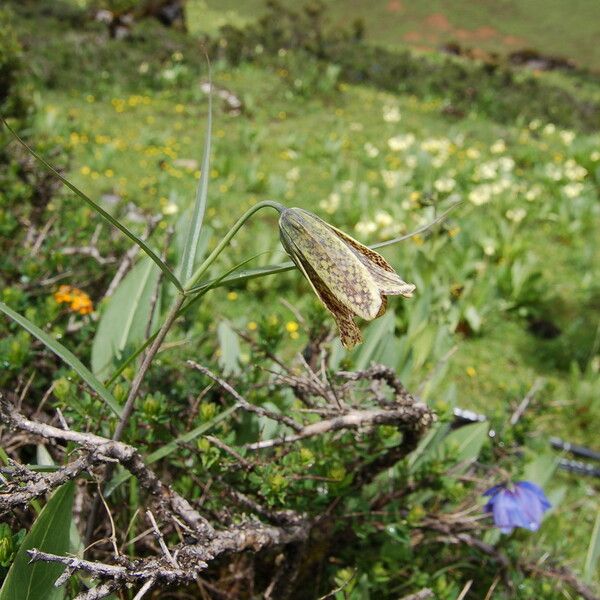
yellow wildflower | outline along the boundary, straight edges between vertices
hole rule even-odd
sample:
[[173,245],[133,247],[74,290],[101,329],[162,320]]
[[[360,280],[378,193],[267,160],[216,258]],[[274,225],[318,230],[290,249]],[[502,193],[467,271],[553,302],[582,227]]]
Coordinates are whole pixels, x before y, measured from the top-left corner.
[[286,323],[286,329],[290,334],[298,331],[299,327],[298,323],[294,321],[290,321]]

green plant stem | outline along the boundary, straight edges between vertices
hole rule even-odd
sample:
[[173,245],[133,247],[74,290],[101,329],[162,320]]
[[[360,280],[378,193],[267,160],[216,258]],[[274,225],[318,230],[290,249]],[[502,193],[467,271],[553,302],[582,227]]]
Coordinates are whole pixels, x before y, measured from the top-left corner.
[[[180,293],[174,301],[164,322],[144,356],[142,363],[133,381],[119,421],[112,437],[113,441],[120,441],[127,426],[132,413],[143,380],[154,358],[166,336],[179,314],[186,298],[186,294]],[[186,284],[187,288],[193,287],[194,283],[204,274],[247,220],[260,209],[268,207],[276,209],[280,212],[284,210],[284,206],[276,202],[264,201],[254,206],[243,214],[228,232],[213,251],[199,267]],[[88,519],[85,538],[86,543],[91,537],[100,503],[100,495],[97,495],[92,506]],[[114,470],[113,464],[109,464],[106,470],[105,481],[110,481]]]
[[257,204],[244,213],[226,234],[216,247],[192,275],[189,280],[185,283],[185,290],[188,291],[192,288],[224,249],[239,230],[252,215],[263,208],[273,208],[279,212],[286,208],[279,203],[271,201],[264,201]]
[[[145,355],[139,370],[133,381],[118,424],[112,439],[116,441],[120,441],[133,411],[133,407],[143,380],[159,348],[178,315],[185,300],[185,294],[179,294],[173,304],[163,324]],[[197,280],[204,274],[247,220],[260,209],[268,207],[273,208],[280,212],[285,208],[281,204],[271,201],[264,201],[257,204],[244,213],[222,239],[213,251],[199,267],[190,279],[186,287],[192,287]]]
[[156,337],[146,353],[139,369],[133,381],[120,418],[112,438],[115,441],[120,441],[133,411],[134,404],[137,397],[144,378],[154,358],[166,336],[178,315],[179,310],[183,304],[185,296],[179,294],[174,301],[168,314]]
[[[178,294],[170,309],[169,313],[145,355],[141,365],[133,381],[120,418],[112,438],[113,441],[120,441],[133,411],[134,405],[144,378],[154,358],[167,334],[177,317],[180,309],[185,300],[184,294]],[[84,544],[86,546],[92,535],[101,499],[100,494],[97,494],[92,505],[88,518],[85,536]],[[114,464],[109,464],[106,469],[105,481],[109,483],[114,471]]]

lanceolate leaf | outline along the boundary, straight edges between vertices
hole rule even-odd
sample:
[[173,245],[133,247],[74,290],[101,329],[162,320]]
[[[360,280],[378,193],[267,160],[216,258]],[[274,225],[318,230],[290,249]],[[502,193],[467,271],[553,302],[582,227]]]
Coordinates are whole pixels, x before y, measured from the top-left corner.
[[[148,324],[150,319],[160,272],[151,260],[145,259],[137,264],[119,285],[114,294],[109,300],[106,309],[102,314],[92,346],[91,361],[92,371],[98,378],[105,379],[110,373],[110,368],[114,359],[120,360],[124,350],[128,347],[136,347],[144,340]],[[158,312],[158,306],[156,306],[154,317]]]
[[196,200],[182,259],[180,274],[181,279],[184,283],[188,281],[192,274],[205,211],[207,202],[207,191],[208,187],[211,141],[212,117],[212,86],[209,69],[209,84],[210,88],[208,96],[208,109],[206,133],[201,169],[201,175],[197,190]]
[[54,583],[65,568],[61,564],[39,562],[30,563],[27,551],[33,548],[53,554],[65,555],[69,548],[70,528],[72,517],[72,509],[75,484],[71,481],[60,487],[51,498],[38,516],[31,529],[24,538],[0,592],[0,600],[58,600],[64,597],[64,589],[54,588]]
[[83,380],[87,383],[119,417],[122,409],[112,395],[84,365],[73,353],[30,321],[18,313],[14,311],[4,303],[0,301],[0,310],[39,340],[74,370],[78,373]]
[[219,364],[224,375],[239,374],[241,371],[239,363],[240,347],[238,336],[231,326],[227,321],[221,321],[218,326],[217,332],[220,348]]
[[[199,299],[212,288],[220,287],[221,283],[229,274],[234,272],[240,267],[261,255],[259,254],[249,258],[233,267],[222,275],[212,281],[206,286],[202,286],[189,290],[189,294],[195,294],[177,313],[178,317],[196,304]],[[127,366],[134,360],[151,344],[157,334],[153,334],[148,338],[131,354],[123,362],[112,375],[106,386],[112,385]]]
[[158,266],[164,273],[167,278],[181,291],[183,291],[181,284],[165,262],[143,241],[79,189],[64,177],[49,163],[42,157],[35,152],[8,124],[4,119],[1,120],[4,124],[19,143],[35,158],[47,169],[56,176],[59,180],[84,201],[100,215],[127,236],[145,252]]
[[489,425],[486,421],[464,426],[451,432],[444,440],[444,448],[456,453],[456,462],[465,468],[471,463],[477,459],[482,447],[488,436]]
[[587,581],[591,581],[597,568],[600,557],[600,510],[598,510],[593,530],[591,536],[586,556],[584,567],[584,577]]

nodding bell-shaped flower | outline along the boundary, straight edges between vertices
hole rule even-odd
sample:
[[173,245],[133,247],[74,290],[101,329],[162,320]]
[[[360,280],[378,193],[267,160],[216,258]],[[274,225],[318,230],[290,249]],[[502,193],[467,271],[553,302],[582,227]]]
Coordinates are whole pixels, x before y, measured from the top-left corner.
[[415,286],[403,281],[385,259],[377,253],[322,220],[312,213],[298,208],[288,208],[281,211],[279,222],[281,242],[285,250],[310,283],[314,291],[336,320],[343,345],[349,349],[362,341],[362,336],[353,319],[356,315],[366,320],[372,320],[384,314],[387,304],[386,296],[393,295],[412,296]]
[[495,525],[504,533],[511,533],[517,527],[528,529],[532,531],[537,531],[542,520],[544,512],[552,506],[541,488],[532,482],[526,481],[520,481],[513,484],[503,484],[494,486],[485,492],[484,496],[491,497],[484,509],[487,513],[492,513]]

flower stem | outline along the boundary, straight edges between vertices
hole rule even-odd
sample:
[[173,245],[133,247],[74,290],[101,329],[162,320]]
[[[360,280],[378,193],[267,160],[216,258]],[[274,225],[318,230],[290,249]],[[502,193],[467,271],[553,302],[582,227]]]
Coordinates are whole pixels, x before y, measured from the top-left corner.
[[164,322],[144,357],[141,365],[133,381],[120,418],[115,431],[112,437],[113,441],[120,441],[129,419],[133,411],[133,407],[143,380],[153,360],[169,330],[173,324],[186,297],[181,294],[178,294]]
[[254,213],[263,208],[269,207],[281,212],[286,208],[279,203],[271,201],[264,201],[255,205],[243,214],[227,233],[211,253],[197,269],[186,283],[184,287],[186,291],[193,287],[207,270],[243,225]]
[[[180,292],[174,301],[165,320],[145,355],[133,381],[120,418],[112,438],[113,441],[120,441],[131,417],[135,403],[145,376],[153,360],[168,332],[177,318],[186,298],[186,294]],[[243,214],[228,232],[213,251],[198,268],[184,287],[189,290],[207,270],[243,225],[254,213],[263,208],[269,207],[281,212],[285,207],[279,203],[271,201],[264,201],[255,205]],[[86,543],[91,538],[100,504],[100,495],[98,494],[95,499],[88,517],[87,528],[85,538]],[[109,482],[115,468],[110,464],[106,468],[105,481]]]

